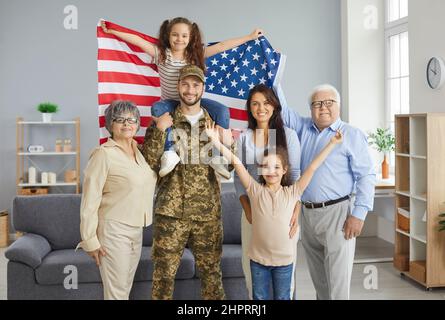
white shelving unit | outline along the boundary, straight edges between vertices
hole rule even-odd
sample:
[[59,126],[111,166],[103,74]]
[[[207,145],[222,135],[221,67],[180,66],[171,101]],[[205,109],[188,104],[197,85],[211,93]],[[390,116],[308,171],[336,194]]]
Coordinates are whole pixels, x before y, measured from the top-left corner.
[[77,152],[19,152],[18,155],[23,156],[55,156],[72,155],[77,155]]
[[[445,233],[438,232],[438,214],[445,211],[445,139],[445,114],[414,114],[410,115],[396,115],[396,199],[395,203],[396,221],[395,257],[394,265],[405,275],[415,280],[428,288],[445,286]],[[407,227],[406,220],[408,216],[409,222]]]
[[[18,124],[29,124],[49,126],[58,125],[72,124],[76,124],[76,121],[78,120],[68,121],[53,121],[49,122],[35,121],[28,121],[20,120],[19,119]],[[22,119],[21,117],[20,119]]]
[[[16,137],[17,141],[16,164],[16,177],[17,193],[20,193],[20,189],[25,188],[67,187],[75,187],[75,192],[80,193],[80,119],[78,118],[72,121],[54,121],[50,122],[32,121],[24,121],[23,118],[17,118],[16,125]],[[55,142],[55,136],[50,133],[54,128],[61,126],[73,126],[75,130],[74,150],[69,152],[57,152],[52,150],[41,152],[27,152],[25,149],[25,133],[32,133],[35,127],[42,127],[48,132],[48,136]],[[56,183],[48,184],[36,183],[30,184],[28,181],[27,172],[30,163],[39,170],[39,163],[48,161],[53,157],[58,158],[62,158],[64,165],[59,169],[54,171],[58,177]],[[61,176],[65,169],[74,162],[76,174],[76,182],[64,182]]]

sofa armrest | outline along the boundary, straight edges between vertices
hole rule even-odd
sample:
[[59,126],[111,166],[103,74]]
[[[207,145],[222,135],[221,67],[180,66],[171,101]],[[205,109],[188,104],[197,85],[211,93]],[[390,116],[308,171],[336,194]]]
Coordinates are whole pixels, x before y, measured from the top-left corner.
[[28,233],[18,239],[6,250],[5,255],[6,258],[12,261],[19,262],[26,264],[34,269],[38,267],[42,263],[42,259],[51,251],[50,243],[42,236],[36,234]]

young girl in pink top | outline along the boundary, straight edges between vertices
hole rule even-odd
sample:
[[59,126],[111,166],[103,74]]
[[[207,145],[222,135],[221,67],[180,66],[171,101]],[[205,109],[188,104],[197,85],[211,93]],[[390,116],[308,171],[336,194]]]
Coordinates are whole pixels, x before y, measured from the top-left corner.
[[301,195],[310,182],[315,172],[323,163],[335,146],[342,142],[342,134],[338,131],[297,181],[293,184],[289,185],[287,175],[289,167],[287,151],[278,147],[270,150],[266,150],[261,167],[260,183],[256,182],[250,175],[239,158],[220,142],[219,134],[214,123],[207,123],[206,128],[206,133],[216,148],[233,164],[240,179],[248,194],[252,210],[252,237],[249,252],[252,280],[252,294],[254,300],[267,300],[271,298],[269,294],[270,283],[273,287],[273,298],[279,300],[289,300],[294,256],[296,250],[295,246],[296,242],[289,238],[289,222],[292,216],[295,206],[300,200]]

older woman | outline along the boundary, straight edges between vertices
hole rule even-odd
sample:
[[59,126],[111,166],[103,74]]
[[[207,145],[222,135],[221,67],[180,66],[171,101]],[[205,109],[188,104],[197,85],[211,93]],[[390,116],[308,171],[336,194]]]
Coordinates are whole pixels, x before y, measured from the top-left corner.
[[80,215],[81,219],[80,230],[82,241],[78,246],[84,249],[95,261],[99,267],[104,289],[104,299],[128,299],[136,269],[140,259],[142,244],[142,227],[150,225],[152,221],[152,204],[157,176],[155,172],[151,169],[138,149],[134,137],[140,126],[140,115],[138,109],[131,101],[115,101],[105,109],[106,128],[111,135],[107,142],[93,151],[84,173],[84,181]]
[[[268,147],[280,146],[287,151],[289,157],[290,171],[290,180],[292,184],[300,175],[300,143],[297,135],[295,131],[285,127],[281,115],[281,106],[279,101],[272,89],[264,85],[260,84],[251,89],[246,104],[248,115],[248,130],[241,134],[238,141],[238,156],[243,162],[250,175],[258,181],[258,164],[262,163],[264,151]],[[237,195],[243,208],[243,213],[241,218],[242,240],[243,257],[242,258],[243,269],[246,281],[246,285],[250,298],[252,298],[252,285],[250,267],[250,260],[247,254],[251,238],[251,226],[252,220],[251,209],[249,199],[237,175],[235,175],[235,186]],[[295,209],[292,221],[289,221],[290,227],[289,236],[297,241],[298,236],[295,237],[298,227],[297,221],[300,208],[298,204]],[[294,271],[293,273],[291,288],[291,293],[294,289]],[[294,268],[295,271],[296,254],[295,253]]]

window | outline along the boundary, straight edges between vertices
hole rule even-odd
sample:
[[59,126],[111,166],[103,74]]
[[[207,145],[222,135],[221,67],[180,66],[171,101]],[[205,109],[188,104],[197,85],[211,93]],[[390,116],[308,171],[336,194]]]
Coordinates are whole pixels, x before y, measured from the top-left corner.
[[408,16],[408,0],[387,0],[387,22],[391,22],[399,20]]
[[[385,45],[386,63],[385,79],[386,89],[386,103],[385,107],[386,115],[386,126],[390,128],[393,133],[395,131],[394,116],[397,114],[409,113],[410,108],[409,101],[409,46],[408,23],[408,0],[386,0],[386,12],[385,35],[386,47]],[[394,163],[394,155],[391,155],[391,163]]]

